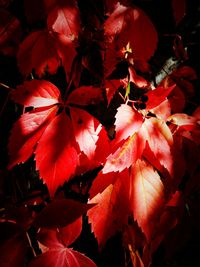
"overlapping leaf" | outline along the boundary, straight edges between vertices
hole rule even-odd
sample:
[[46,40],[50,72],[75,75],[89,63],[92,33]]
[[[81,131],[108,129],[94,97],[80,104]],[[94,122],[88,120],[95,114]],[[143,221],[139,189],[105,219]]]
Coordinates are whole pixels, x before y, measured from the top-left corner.
[[12,98],[15,102],[25,106],[26,107],[34,107],[34,108],[50,106],[58,103],[61,102],[60,93],[60,92],[56,86],[49,82],[45,80],[34,80],[30,81],[26,81],[23,85],[18,86],[16,90],[12,92]]
[[[78,165],[86,163],[79,158],[81,155],[81,150],[85,154],[87,161],[94,161],[93,167],[103,162],[106,155],[108,147],[108,138],[106,138],[106,133],[101,124],[95,118],[85,111],[74,107],[69,107],[71,117],[65,113],[65,105],[75,104],[72,102],[77,100],[73,97],[64,104],[60,96],[60,92],[56,86],[49,82],[44,80],[32,80],[18,87],[12,94],[12,100],[27,107],[34,107],[34,110],[23,114],[19,120],[15,124],[12,130],[10,138],[9,147],[10,161],[9,166],[10,168],[17,164],[25,161],[35,152],[36,167],[47,186],[51,195],[55,193],[56,189],[75,174]],[[99,139],[104,140],[106,149],[103,154],[102,159],[100,155],[101,149],[96,146],[102,144]],[[88,95],[88,101],[83,93],[83,89],[77,89],[78,92],[82,91],[84,101],[90,103],[90,95]],[[58,105],[60,105],[62,112],[58,114]],[[16,142],[16,135],[18,138],[18,142]],[[79,96],[79,93],[73,95]],[[99,92],[95,97],[99,96]]]
[[20,45],[17,57],[20,70],[23,74],[27,74],[31,73],[33,68],[37,74],[41,77],[44,73],[46,71],[53,75],[56,71],[61,62],[56,45],[56,41],[52,34],[51,34],[46,30],[40,30],[42,31],[31,32],[28,36]]
[[47,23],[49,28],[50,29],[60,34],[63,34],[71,38],[71,40],[74,40],[74,38],[77,38],[80,30],[80,16],[78,8],[75,0],[71,0],[67,1],[60,0],[56,2],[55,3],[54,8],[49,12],[48,17]]
[[88,211],[89,222],[91,223],[92,230],[97,238],[99,246],[102,247],[110,237],[117,233],[116,232],[121,230],[124,225],[128,223],[129,205],[129,199],[128,195],[129,189],[129,179],[128,170],[123,171],[123,176],[117,179],[114,184],[108,185],[102,193],[97,195],[89,201],[92,203],[97,203],[97,205]]
[[51,122],[46,129],[44,134],[40,139],[35,152],[36,165],[36,169],[39,170],[41,176],[47,185],[50,193],[52,196],[55,192],[56,188],[60,185],[64,184],[64,182],[69,180],[70,178],[75,172],[78,162],[78,151],[76,148],[73,131],[72,130],[72,124],[70,118],[63,112],[54,118]]
[[53,108],[30,112],[23,114],[17,122],[13,126],[9,141],[8,147],[10,158],[9,168],[12,168],[14,165],[25,162],[33,153],[36,145],[49,123],[55,116],[57,111],[57,107],[53,106]]
[[156,118],[149,118],[151,119],[146,119],[141,129],[141,132],[143,136],[147,141],[150,148],[150,149],[155,156],[155,157],[160,163],[162,165],[166,168],[171,175],[173,175],[173,158],[172,154],[173,140],[172,134],[169,128],[165,122]]
[[44,227],[50,229],[62,227],[65,227],[75,221],[81,216],[89,209],[94,205],[90,204],[86,204],[70,199],[58,199],[53,201],[44,208],[36,217],[34,221],[34,225],[37,227]]
[[131,202],[134,219],[137,220],[138,224],[141,228],[145,235],[148,241],[150,241],[152,237],[155,227],[156,221],[158,218],[161,210],[164,204],[164,187],[157,172],[153,168],[153,167],[143,160],[138,159],[137,163],[132,167],[131,174],[131,179],[132,183],[131,188],[131,198],[132,198]]
[[140,127],[141,127],[143,122],[143,118],[141,114],[130,107],[130,106],[123,104],[118,109],[115,118],[116,118],[115,122],[116,140],[119,141],[127,139],[129,137],[139,131]]
[[67,267],[65,266],[72,267],[96,267],[95,263],[90,259],[84,255],[72,249],[67,247],[73,243],[77,238],[79,236],[82,229],[82,222],[81,218],[79,218],[73,222],[65,227],[52,230],[41,229],[38,235],[38,239],[41,243],[47,247],[47,251],[35,258],[29,265],[31,267],[41,266],[48,267]]
[[[105,36],[108,38],[109,42],[115,42],[116,46],[121,49],[129,43],[132,50],[134,59],[141,59],[148,60],[153,54],[156,48],[157,42],[157,33],[152,23],[143,11],[138,8],[126,7],[122,5],[118,4],[115,8],[113,13],[109,17],[106,21],[104,25],[105,31]],[[148,41],[151,40],[151,42]]]
[[106,173],[114,171],[115,172],[125,170],[123,169],[128,168],[137,161],[137,159],[141,157],[142,155],[143,150],[145,146],[145,141],[143,137],[137,133],[135,133],[135,134],[126,139],[116,151],[112,153],[108,156],[103,169],[101,172]]

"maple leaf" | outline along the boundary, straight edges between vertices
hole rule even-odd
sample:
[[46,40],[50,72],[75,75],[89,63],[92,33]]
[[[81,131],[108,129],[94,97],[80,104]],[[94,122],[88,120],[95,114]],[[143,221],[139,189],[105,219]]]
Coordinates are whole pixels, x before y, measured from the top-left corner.
[[125,170],[122,176],[116,180],[114,184],[108,185],[102,193],[98,194],[89,201],[89,203],[97,203],[97,205],[88,211],[87,214],[89,219],[89,223],[91,223],[92,230],[97,239],[100,249],[105,245],[106,241],[118,231],[120,231],[124,225],[128,223],[129,205],[129,199],[128,195],[129,189],[129,179],[128,170]]
[[49,12],[47,20],[48,28],[53,31],[65,35],[73,40],[78,37],[78,36],[80,29],[80,16],[76,1],[75,0],[71,0],[67,1],[60,0],[56,2],[55,3],[54,8]]
[[90,259],[84,255],[72,249],[67,247],[73,243],[77,238],[80,234],[82,227],[82,222],[81,217],[75,221],[67,226],[62,228],[58,228],[55,230],[51,230],[41,229],[38,235],[38,240],[47,247],[47,251],[35,258],[29,265],[31,267],[41,266],[48,267],[66,267],[64,266],[73,267],[96,267],[96,264]]
[[164,204],[164,187],[157,172],[153,168],[153,167],[143,160],[138,159],[135,165],[131,169],[131,175],[130,173],[131,181],[131,198],[130,202],[132,206],[133,215],[135,220],[137,220],[138,224],[141,228],[145,235],[148,241],[150,241],[153,235],[155,227],[155,224],[159,216]]
[[55,74],[61,62],[56,45],[56,41],[53,35],[49,31],[45,30],[40,30],[42,31],[38,31],[30,33],[21,44],[17,56],[18,64],[21,72],[26,75],[32,72],[33,68],[40,78],[46,70],[51,74]]
[[[49,82],[44,80],[33,80],[25,83],[12,92],[12,100],[27,107],[34,106],[33,110],[22,115],[20,119],[16,122],[12,130],[8,147],[10,156],[9,169],[17,164],[26,161],[35,152],[36,167],[47,186],[51,195],[53,195],[58,187],[71,178],[75,173],[78,167],[83,170],[86,169],[83,165],[87,162],[91,161],[90,167],[97,167],[103,162],[109,151],[109,141],[105,131],[101,124],[93,116],[81,109],[70,106],[77,102],[75,96],[82,95],[82,99],[86,99],[84,104],[91,102],[86,97],[84,92],[84,87],[77,89],[77,93],[73,93],[72,97],[64,103],[60,96],[60,92],[56,86]],[[103,154],[99,147],[104,139],[106,149]],[[91,95],[92,99],[97,99],[100,92],[98,89],[98,93]],[[83,151],[87,158],[84,162],[80,159]],[[66,114],[65,106],[69,108],[71,117]],[[87,92],[93,89],[85,87]],[[57,114],[59,110],[60,105],[62,113]],[[16,143],[16,135],[18,139]]]
[[[143,11],[138,8],[126,7],[119,4],[115,7],[114,11],[104,23],[105,35],[109,42],[115,42],[116,46],[121,49],[129,43],[132,50],[134,59],[139,59],[148,60],[153,54],[156,48],[157,42],[157,33],[153,25],[150,20]],[[143,33],[141,36],[141,32]],[[151,42],[148,41],[151,40]]]

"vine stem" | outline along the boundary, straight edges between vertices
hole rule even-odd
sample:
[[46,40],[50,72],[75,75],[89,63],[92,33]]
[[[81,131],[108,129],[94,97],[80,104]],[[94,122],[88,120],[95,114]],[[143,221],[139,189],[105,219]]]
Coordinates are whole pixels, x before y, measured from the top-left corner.
[[9,91],[13,90],[14,89],[9,86],[1,82],[0,81],[0,86]]
[[32,245],[32,243],[29,235],[27,231],[26,234],[26,236],[30,247],[32,251],[34,257],[38,256],[37,255]]

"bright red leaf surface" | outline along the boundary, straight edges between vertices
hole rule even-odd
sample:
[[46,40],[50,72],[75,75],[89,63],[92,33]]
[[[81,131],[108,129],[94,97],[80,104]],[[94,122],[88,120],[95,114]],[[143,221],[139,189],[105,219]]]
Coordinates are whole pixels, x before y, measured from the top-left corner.
[[32,81],[27,81],[22,85],[18,86],[16,90],[12,92],[12,98],[15,102],[25,106],[25,107],[29,107],[31,106],[35,108],[42,107],[50,106],[55,104],[61,102],[60,96],[60,92],[56,86],[49,82],[45,80],[30,80]]
[[54,200],[43,209],[37,216],[34,221],[34,225],[38,227],[53,228],[64,227],[72,223],[78,219],[81,216],[89,209],[94,206],[90,204],[86,204],[70,199],[56,199],[58,200]]
[[172,86],[168,88],[167,89],[163,87],[157,87],[156,89],[148,91],[146,95],[148,96],[148,100],[146,104],[146,109],[152,109],[159,105],[164,101],[165,101],[167,96],[171,93],[175,86]]
[[90,196],[90,200],[91,199],[99,193],[101,193],[111,184],[113,185],[117,179],[123,179],[124,177],[124,172],[126,172],[126,169],[125,171],[119,172],[109,172],[107,173],[99,172],[97,176],[93,182],[89,192]]
[[36,165],[36,169],[39,170],[41,176],[47,185],[50,193],[52,195],[54,194],[57,187],[70,179],[75,172],[78,162],[78,154],[75,146],[74,134],[72,128],[72,123],[67,114],[63,111],[62,113],[55,117],[46,129],[39,142],[36,149],[35,153]]
[[138,160],[131,170],[131,202],[134,218],[138,223],[145,235],[148,241],[150,241],[154,232],[155,228],[156,221],[160,215],[160,212],[164,204],[164,187],[157,172],[153,168],[153,167],[143,160],[138,159]]
[[173,139],[172,134],[169,128],[165,122],[156,118],[149,118],[151,119],[146,119],[141,129],[141,134],[142,132],[143,136],[147,141],[151,151],[152,151],[155,156],[155,157],[160,163],[162,165],[166,168],[171,175],[173,174],[173,158],[172,153]]
[[102,128],[101,124],[91,115],[87,112],[81,109],[73,107],[70,107],[70,114],[72,119],[72,123],[76,141],[79,144],[80,150],[84,152],[90,160],[94,158],[94,156],[96,148],[96,143],[98,139],[98,136]]
[[110,184],[102,193],[97,195],[91,199],[89,203],[97,203],[97,205],[88,211],[89,222],[91,223],[92,230],[97,239],[100,248],[105,245],[106,241],[118,231],[120,231],[124,225],[128,223],[129,205],[129,199],[128,195],[129,191],[129,179],[128,170],[123,171],[123,177],[118,178],[114,184]]
[[[9,169],[15,165],[25,161],[35,152],[36,167],[47,186],[51,195],[55,193],[56,189],[67,181],[75,174],[76,170],[80,172],[81,169],[84,172],[101,164],[109,153],[109,141],[105,130],[96,118],[95,118],[87,112],[78,108],[73,107],[69,107],[71,118],[66,113],[65,106],[69,105],[73,105],[76,100],[75,96],[82,95],[83,105],[89,103],[95,99],[97,100],[98,96],[102,97],[99,89],[97,94],[91,94],[92,100],[90,100],[90,94],[86,96],[83,87],[75,90],[71,99],[64,104],[60,96],[60,92],[56,86],[49,82],[44,80],[33,80],[25,83],[12,92],[12,100],[27,107],[34,107],[35,109],[22,115],[20,119],[15,123],[11,133],[9,144],[9,150],[10,158]],[[58,114],[58,104],[63,108],[62,112]],[[81,150],[88,157],[83,161]],[[100,147],[103,141],[105,145],[103,152]],[[85,87],[87,91],[91,91],[91,87]],[[16,135],[18,138],[18,142],[16,142]]]
[[138,158],[140,158],[145,147],[145,141],[143,137],[137,133],[135,133],[135,134],[126,139],[117,150],[112,153],[108,156],[103,169],[101,172],[106,173],[114,171],[115,172],[125,170],[123,169],[128,168],[137,161]]
[[8,168],[12,168],[14,165],[25,162],[33,153],[36,145],[38,141],[42,135],[44,131],[50,122],[55,116],[57,111],[57,107],[53,106],[52,108],[28,112],[23,114],[18,121],[15,122],[12,129],[9,141],[8,148],[10,159],[9,163]]
[[117,109],[117,112],[115,116],[116,120],[115,119],[116,142],[127,139],[129,137],[139,131],[140,127],[141,127],[143,122],[143,118],[141,114],[129,106],[124,104]]
[[118,4],[113,12],[106,21],[104,25],[105,31],[105,35],[109,42],[115,42],[117,46],[121,49],[129,43],[132,50],[134,60],[135,59],[142,59],[147,60],[153,55],[157,45],[157,33],[152,23],[143,11],[138,8],[125,7],[125,6]]

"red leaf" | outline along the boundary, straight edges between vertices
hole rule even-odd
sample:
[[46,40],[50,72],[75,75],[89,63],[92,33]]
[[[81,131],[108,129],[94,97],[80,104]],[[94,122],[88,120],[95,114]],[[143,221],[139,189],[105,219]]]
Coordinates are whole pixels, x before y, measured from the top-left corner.
[[141,129],[141,134],[142,132],[143,136],[147,141],[151,150],[155,156],[155,157],[168,171],[172,176],[173,172],[173,158],[171,149],[173,144],[173,139],[172,134],[165,122],[156,118],[149,118],[151,119],[146,119]]
[[124,47],[129,43],[132,50],[134,60],[135,59],[141,59],[148,60],[153,54],[156,48],[157,44],[157,33],[152,23],[143,11],[138,8],[125,7],[125,6],[118,4],[113,12],[106,21],[104,25],[105,29],[105,34],[109,41],[110,42],[116,41],[116,46],[122,49]]
[[133,82],[137,87],[142,88],[147,88],[149,86],[149,82],[141,76],[136,73],[135,69],[131,66],[129,68],[130,82]]
[[56,46],[56,41],[52,34],[45,30],[41,31],[33,32],[29,34],[27,38],[23,41],[19,48],[17,56],[19,66],[20,70],[23,74],[27,74],[31,73],[33,68],[40,78],[44,74],[45,70],[51,74],[55,74],[60,63],[60,58]]
[[23,114],[19,120],[15,123],[12,129],[9,141],[8,147],[10,158],[8,169],[12,168],[14,165],[25,162],[33,153],[36,145],[49,123],[55,116],[58,108],[54,106],[49,109],[45,109],[33,111]]
[[38,241],[48,248],[52,248],[52,249],[61,247],[62,245],[67,246],[71,245],[78,237],[80,234],[82,230],[82,217],[79,217],[78,219],[64,227],[51,230],[43,228],[39,230],[39,232],[37,236]]
[[58,186],[62,185],[64,182],[68,181],[75,172],[78,162],[78,156],[77,151],[75,148],[75,144],[74,135],[72,129],[72,125],[71,121],[64,111],[56,117],[49,125],[46,129],[40,140],[35,152],[36,166],[37,170],[39,170],[40,174],[47,186],[51,195],[54,194]]
[[97,176],[93,182],[89,192],[90,194],[90,199],[97,195],[98,193],[102,193],[110,184],[114,184],[117,179],[123,179],[124,175],[124,171],[125,173],[126,171],[127,170],[120,172],[111,172],[107,173],[99,172]]
[[105,82],[105,86],[106,94],[108,105],[109,105],[114,95],[117,91],[121,84],[122,83],[118,80],[106,80]]
[[164,187],[157,172],[153,168],[153,167],[143,160],[139,159],[136,163],[132,168],[131,173],[131,177],[132,183],[131,188],[132,200],[131,200],[134,219],[137,220],[138,224],[141,228],[145,235],[148,241],[150,241],[152,237],[153,233],[155,229],[155,224],[160,214],[160,212],[164,204]]
[[[82,227],[82,218],[79,217],[92,205],[83,204],[72,200],[62,199],[64,200],[57,200],[48,205],[46,209],[46,214],[43,214],[44,221],[46,216],[50,219],[49,214],[55,223],[55,214],[57,214],[60,219],[60,223],[62,220],[62,224],[68,222],[67,226],[63,228],[58,228],[55,230],[50,230],[44,229],[40,230],[38,236],[38,240],[43,244],[49,248],[49,250],[33,260],[29,266],[34,267],[42,266],[47,267],[96,267],[93,261],[84,255],[80,253],[66,247],[67,246],[73,243],[80,234]],[[71,219],[74,223],[69,224]],[[69,213],[67,213],[65,217],[65,212]],[[75,218],[79,218],[75,220]]]
[[54,7],[50,12],[48,16],[47,24],[49,29],[54,31],[55,32],[66,35],[66,36],[71,38],[71,40],[74,40],[74,38],[77,38],[80,30],[80,16],[78,8],[75,0],[71,0],[67,1],[59,0]]
[[175,114],[171,115],[168,119],[168,121],[178,126],[179,126],[179,128],[191,131],[191,130],[196,129],[197,129],[198,125],[198,119],[192,116],[190,116],[186,114],[180,113]]
[[91,209],[88,213],[89,221],[91,224],[92,229],[97,239],[100,248],[105,245],[106,241],[118,231],[120,231],[125,224],[127,223],[129,210],[129,179],[128,170],[123,172],[123,179],[117,179],[114,185],[110,184],[102,193],[97,195],[89,201],[92,203],[97,203],[97,205]]
[[[81,233],[82,229],[82,217],[80,217],[72,223],[64,227],[59,229],[59,237],[62,242],[65,246],[69,246],[70,245],[78,238]],[[87,205],[89,210],[91,207],[88,203]]]
[[96,87],[90,86],[81,86],[72,92],[69,96],[67,100],[67,104],[73,104],[83,106],[85,106],[93,104],[93,105],[103,101],[103,93],[101,89]]
[[171,110],[170,103],[168,99],[165,100],[160,104],[154,108],[152,109],[151,110],[152,113],[156,115],[157,118],[162,120],[167,121],[168,118],[171,114]]
[[18,86],[16,90],[12,92],[12,98],[15,102],[23,105],[27,107],[31,106],[35,108],[49,106],[59,103],[63,100],[60,99],[60,92],[56,86],[49,82],[45,80],[30,80],[32,81],[27,81],[22,85]]
[[162,102],[166,100],[167,96],[171,93],[175,86],[175,85],[165,89],[167,88],[161,87],[157,87],[156,89],[148,91],[146,95],[148,96],[148,100],[146,104],[146,109],[151,109],[156,107],[162,103]]
[[115,120],[116,140],[116,142],[118,142],[124,139],[124,140],[139,131],[140,127],[141,127],[143,122],[143,118],[141,114],[129,106],[124,104],[122,104],[117,110],[117,112],[115,116],[116,120]]
[[53,249],[51,249],[34,259],[29,265],[29,267],[37,267],[39,266],[48,267],[96,267],[96,264],[90,259],[84,255],[78,252],[68,248],[63,247],[62,245],[61,247]]
[[71,75],[71,71],[74,71],[74,69],[72,69],[73,62],[77,53],[75,49],[75,45],[72,41],[70,37],[63,35],[65,34],[54,33],[54,35],[56,39],[56,45],[59,56],[61,58],[62,64],[64,68],[67,75]]
[[128,168],[137,161],[137,159],[141,157],[143,150],[145,146],[145,142],[144,138],[136,133],[127,139],[126,139],[116,151],[108,156],[104,167],[102,170],[103,173],[106,173],[114,171],[115,172],[125,170],[123,169]]
[[99,137],[99,134],[102,128],[101,124],[91,115],[87,112],[81,109],[73,107],[74,108],[70,107],[70,114],[72,119],[72,123],[74,131],[75,138],[78,144],[79,144],[80,150],[84,152],[91,161],[94,157],[96,148],[96,144]]
[[[44,208],[37,216],[34,221],[34,225],[38,227],[55,228],[60,227],[64,227],[72,223],[78,219],[81,216],[89,209],[95,205],[87,204],[86,204],[70,199],[58,199],[53,201]],[[68,242],[71,239],[69,238]]]

